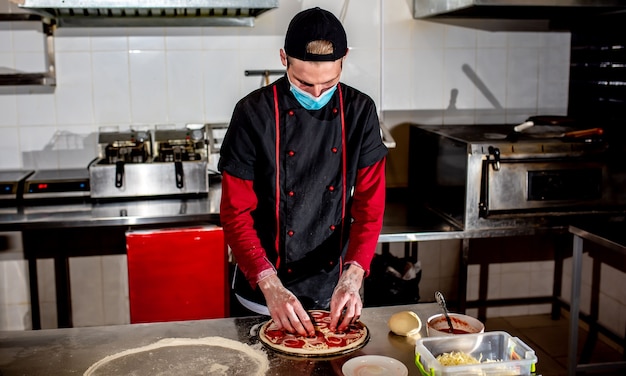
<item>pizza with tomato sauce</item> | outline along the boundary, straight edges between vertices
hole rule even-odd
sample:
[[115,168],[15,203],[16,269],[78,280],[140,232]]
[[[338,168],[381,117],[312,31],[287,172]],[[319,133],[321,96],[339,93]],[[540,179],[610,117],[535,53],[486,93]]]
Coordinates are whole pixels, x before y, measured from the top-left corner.
[[323,356],[339,354],[344,354],[358,349],[364,346],[369,339],[369,335],[367,327],[362,323],[358,321],[350,325],[345,331],[336,333],[329,330],[330,320],[330,311],[314,310],[309,312],[315,327],[315,336],[307,337],[289,333],[281,329],[271,320],[262,325],[259,331],[259,339],[267,346],[280,352],[302,356]]

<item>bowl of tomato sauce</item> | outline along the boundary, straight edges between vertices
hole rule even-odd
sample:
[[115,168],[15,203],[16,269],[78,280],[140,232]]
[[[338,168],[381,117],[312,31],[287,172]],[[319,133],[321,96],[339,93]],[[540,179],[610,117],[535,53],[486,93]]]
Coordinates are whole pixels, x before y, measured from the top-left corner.
[[478,333],[483,333],[485,329],[484,325],[480,320],[468,315],[457,313],[449,313],[452,325],[452,332],[451,330],[445,316],[441,314],[434,315],[428,318],[427,323],[427,332],[429,337],[444,336],[449,336]]

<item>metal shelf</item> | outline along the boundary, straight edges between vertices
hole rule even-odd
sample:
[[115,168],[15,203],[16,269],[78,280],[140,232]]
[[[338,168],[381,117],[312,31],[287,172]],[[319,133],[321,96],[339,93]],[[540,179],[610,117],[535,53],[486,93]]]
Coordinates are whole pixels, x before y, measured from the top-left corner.
[[0,22],[41,22],[43,26],[43,32],[45,36],[45,64],[47,68],[47,72],[40,72],[28,73],[17,71],[9,73],[0,73],[0,87],[14,86],[18,87],[27,86],[42,86],[51,87],[56,86],[56,81],[54,53],[54,37],[55,23],[52,19],[39,15],[27,13],[3,14],[0,13]]

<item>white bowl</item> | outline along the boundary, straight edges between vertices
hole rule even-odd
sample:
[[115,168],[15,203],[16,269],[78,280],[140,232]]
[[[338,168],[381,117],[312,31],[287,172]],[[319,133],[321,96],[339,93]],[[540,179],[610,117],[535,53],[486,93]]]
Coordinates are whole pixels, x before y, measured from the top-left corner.
[[483,333],[485,329],[484,324],[476,318],[468,315],[456,313],[449,313],[450,318],[454,329],[454,333],[449,333],[449,326],[445,317],[443,314],[434,315],[428,318],[427,325],[427,332],[429,337],[444,336],[450,336],[462,334],[479,333]]

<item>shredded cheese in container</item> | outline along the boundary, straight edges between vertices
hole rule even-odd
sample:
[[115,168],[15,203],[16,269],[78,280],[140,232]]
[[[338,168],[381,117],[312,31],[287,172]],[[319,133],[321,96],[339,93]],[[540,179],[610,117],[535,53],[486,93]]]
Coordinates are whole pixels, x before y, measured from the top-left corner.
[[467,365],[474,364],[480,364],[480,361],[472,356],[463,352],[454,351],[449,353],[444,353],[440,355],[435,358],[444,366]]

